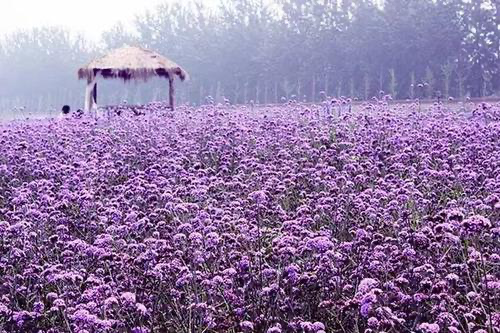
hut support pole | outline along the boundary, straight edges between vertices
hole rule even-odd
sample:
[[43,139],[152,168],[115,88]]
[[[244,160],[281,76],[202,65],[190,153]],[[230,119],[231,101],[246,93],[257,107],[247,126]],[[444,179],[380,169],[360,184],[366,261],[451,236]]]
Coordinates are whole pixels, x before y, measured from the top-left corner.
[[94,78],[93,80],[89,79],[87,80],[87,84],[85,98],[85,110],[86,112],[91,111],[95,104],[97,90],[96,89],[96,79]]
[[169,102],[171,110],[173,111],[175,107],[174,96],[175,95],[174,80],[173,78],[169,77]]

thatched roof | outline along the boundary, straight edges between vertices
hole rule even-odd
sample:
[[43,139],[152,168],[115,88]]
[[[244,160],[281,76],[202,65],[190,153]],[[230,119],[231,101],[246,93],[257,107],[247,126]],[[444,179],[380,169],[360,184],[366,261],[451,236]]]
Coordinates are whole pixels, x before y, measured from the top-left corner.
[[93,79],[99,75],[105,78],[121,78],[124,80],[138,79],[147,80],[153,76],[170,77],[179,76],[181,80],[185,80],[188,76],[187,72],[174,62],[152,51],[137,47],[126,46],[112,51],[108,54],[92,61],[86,66],[79,69],[78,73],[79,79]]

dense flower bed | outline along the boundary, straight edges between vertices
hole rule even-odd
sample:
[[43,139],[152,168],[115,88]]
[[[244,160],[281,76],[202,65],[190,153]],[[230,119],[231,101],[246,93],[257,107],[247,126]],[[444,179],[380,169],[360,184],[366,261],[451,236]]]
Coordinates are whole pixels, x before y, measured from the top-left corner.
[[402,106],[372,105],[333,117],[325,116],[323,106],[290,105],[255,109],[229,106],[181,107],[172,114],[160,104],[151,104],[140,117],[123,111],[119,117],[97,121],[85,119],[15,123],[0,126],[0,332],[315,332],[459,332],[494,333],[500,325],[500,136],[499,105],[485,105],[461,114],[436,106],[425,112],[414,105]]

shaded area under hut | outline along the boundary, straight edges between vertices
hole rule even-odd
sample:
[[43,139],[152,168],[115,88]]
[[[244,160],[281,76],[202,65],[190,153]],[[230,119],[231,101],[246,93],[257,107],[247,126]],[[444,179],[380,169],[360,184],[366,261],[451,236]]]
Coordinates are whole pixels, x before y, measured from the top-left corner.
[[141,80],[146,81],[155,76],[164,77],[169,80],[169,101],[170,107],[173,111],[175,104],[174,100],[175,96],[174,78],[177,76],[183,81],[188,78],[188,73],[181,67],[174,62],[163,56],[155,52],[138,47],[126,46],[112,51],[106,55],[92,61],[86,66],[79,69],[78,72],[79,79],[87,79],[87,84],[85,98],[85,112],[90,110],[97,104],[97,78],[100,76],[106,79],[119,78],[125,81],[132,80]]

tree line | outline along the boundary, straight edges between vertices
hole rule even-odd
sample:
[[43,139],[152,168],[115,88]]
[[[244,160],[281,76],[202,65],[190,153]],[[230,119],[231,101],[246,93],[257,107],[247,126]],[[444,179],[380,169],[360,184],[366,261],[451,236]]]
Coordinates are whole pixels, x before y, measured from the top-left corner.
[[[62,28],[47,27],[13,33],[0,41],[0,108],[10,105],[25,105],[36,110],[63,103],[83,104],[83,82],[76,81],[76,69],[108,49],[128,44],[144,46],[165,55],[181,65],[190,73],[191,81],[178,85],[180,101],[201,104],[210,96],[219,101],[227,99],[233,103],[276,103],[294,98],[301,101],[318,102],[330,96],[343,96],[363,100],[388,93],[395,99],[449,97],[460,98],[498,95],[500,88],[500,32],[499,1],[492,0],[220,0],[216,9],[207,6],[200,0],[190,2],[162,4],[154,10],[139,14],[134,22],[135,32],[129,32],[120,23],[102,35],[102,42],[99,46]],[[166,98],[167,85],[160,79],[144,85],[129,84],[124,87],[120,82],[105,82],[100,95],[104,97],[103,103],[115,103],[125,99],[137,103]]]

